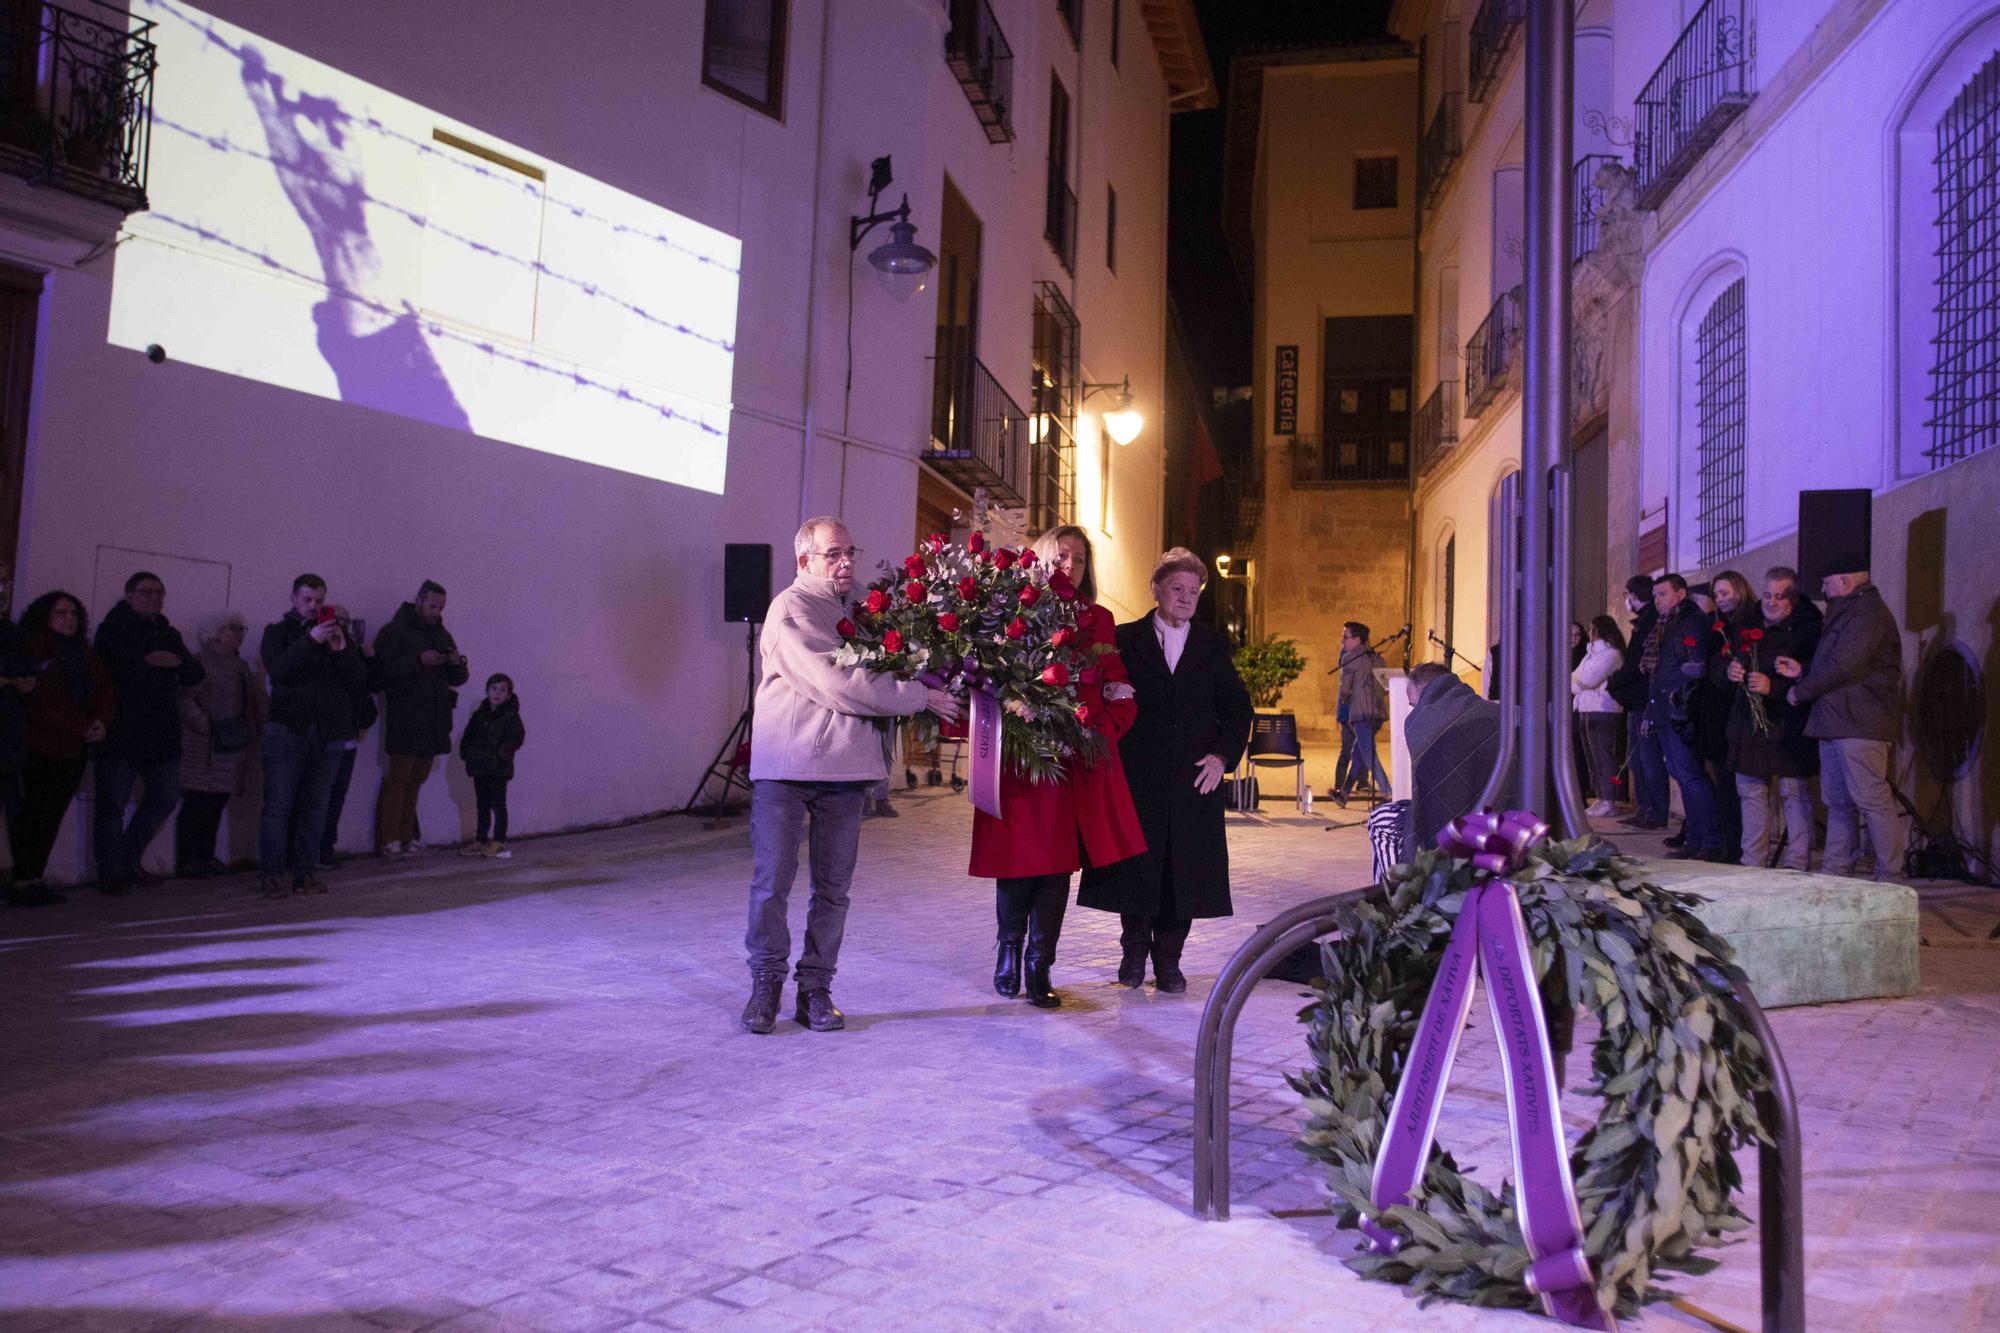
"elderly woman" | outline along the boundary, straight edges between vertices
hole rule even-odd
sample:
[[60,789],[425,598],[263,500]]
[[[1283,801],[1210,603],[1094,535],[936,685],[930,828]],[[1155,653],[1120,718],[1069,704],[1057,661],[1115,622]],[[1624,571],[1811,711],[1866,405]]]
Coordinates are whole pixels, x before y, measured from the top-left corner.
[[88,762],[91,747],[103,741],[116,710],[113,682],[89,641],[87,612],[79,599],[65,591],[45,593],[27,608],[20,625],[36,682],[28,698],[25,721],[26,753],[22,769],[23,793],[19,820],[11,832],[16,881],[7,891],[8,901],[23,906],[46,906],[65,901],[64,896],[41,883],[46,864]]
[[265,704],[253,671],[240,654],[247,636],[247,621],[241,612],[225,611],[209,618],[199,629],[197,658],[207,671],[203,681],[182,691],[179,706],[182,731],[182,805],[176,821],[176,874],[191,877],[225,874],[228,868],[216,857],[216,840],[222,815],[231,798],[247,790],[248,758],[262,730]]
[[1194,918],[1231,916],[1222,777],[1237,764],[1251,731],[1253,708],[1222,633],[1192,621],[1207,572],[1202,560],[1182,547],[1162,554],[1150,579],[1157,610],[1149,617],[1117,627],[1117,642],[1138,697],[1138,718],[1119,745],[1147,848],[1143,856],[1085,873],[1078,901],[1082,906],[1120,913],[1122,954],[1117,983],[1133,989],[1143,984],[1149,954],[1158,991],[1171,994],[1187,989],[1179,961]]
[[1133,689],[1114,645],[1115,620],[1097,604],[1091,544],[1082,528],[1062,524],[1045,532],[1033,546],[1037,558],[1066,575],[1077,588],[1077,652],[1095,663],[1078,673],[1079,697],[1088,710],[1088,725],[1105,739],[1095,760],[1073,764],[1061,780],[1034,782],[1010,769],[1002,771],[1000,819],[975,810],[970,875],[995,878],[998,939],[994,989],[1011,998],[1025,986],[1029,1002],[1039,1008],[1059,1008],[1062,999],[1052,988],[1050,971],[1068,899],[1070,875],[1080,867],[1101,868],[1138,856],[1145,848],[1116,745],[1134,719]]

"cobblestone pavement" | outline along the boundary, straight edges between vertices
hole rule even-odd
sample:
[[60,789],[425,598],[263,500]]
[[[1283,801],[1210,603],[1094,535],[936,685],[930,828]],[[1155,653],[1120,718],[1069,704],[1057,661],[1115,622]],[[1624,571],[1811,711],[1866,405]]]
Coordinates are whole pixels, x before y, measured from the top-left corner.
[[[1277,815],[1233,827],[1238,917],[1196,928],[1183,998],[1113,988],[1115,920],[1073,908],[1057,975],[1067,1007],[1050,1014],[990,993],[991,887],[962,876],[968,824],[963,800],[928,791],[898,797],[903,819],[870,822],[837,992],[851,1018],[842,1034],[739,1032],[747,833],[674,821],[519,844],[512,862],[355,863],[327,897],[261,904],[242,880],[156,886],[122,901],[83,894],[53,911],[0,911],[9,1049],[0,1083],[0,1327],[11,1329],[740,1328],[924,1329],[1537,1327],[1527,1316],[1432,1307],[1350,1275],[1315,1176],[1290,1144],[1298,1111],[1282,1076],[1304,1061],[1296,988],[1270,983],[1245,1013],[1237,1044],[1235,1221],[1202,1223],[1189,1214],[1191,1040],[1207,983],[1250,928],[1290,903],[1366,879],[1362,831]],[[2000,1328],[2000,1095],[2000,955],[1984,945],[1993,895],[1928,893],[1922,997],[1775,1014],[1805,1112],[1812,1325],[1823,1330]],[[1505,1117],[1483,1027],[1468,1038],[1444,1133],[1462,1157],[1498,1162]],[[1690,1301],[1741,1326],[1757,1323],[1757,1248],[1746,1239],[1685,1290]],[[1656,1306],[1643,1327],[1696,1327],[1681,1311]]]

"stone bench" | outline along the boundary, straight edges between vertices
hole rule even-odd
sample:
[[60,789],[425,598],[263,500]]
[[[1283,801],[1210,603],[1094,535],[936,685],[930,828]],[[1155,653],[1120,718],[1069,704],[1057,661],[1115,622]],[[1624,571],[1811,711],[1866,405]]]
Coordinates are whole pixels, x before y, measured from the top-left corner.
[[1781,870],[1645,859],[1646,877],[1666,888],[1698,894],[1709,900],[1695,910],[1708,926],[1731,944],[1761,1004],[1768,1009],[1855,999],[1908,996],[1918,991],[1918,895],[1908,886]]

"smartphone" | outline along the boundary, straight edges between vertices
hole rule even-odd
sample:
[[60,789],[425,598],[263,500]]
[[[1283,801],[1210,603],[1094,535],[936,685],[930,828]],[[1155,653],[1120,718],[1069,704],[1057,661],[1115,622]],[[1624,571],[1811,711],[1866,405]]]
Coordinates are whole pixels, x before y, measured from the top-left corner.
[[337,618],[332,608],[323,606],[318,613],[317,623],[322,625],[334,622]]

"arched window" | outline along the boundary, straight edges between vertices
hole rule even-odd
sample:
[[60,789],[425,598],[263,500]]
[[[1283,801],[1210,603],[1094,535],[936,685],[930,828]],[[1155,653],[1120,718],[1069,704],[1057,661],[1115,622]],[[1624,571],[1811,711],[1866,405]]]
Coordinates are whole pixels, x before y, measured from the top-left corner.
[[1693,423],[1698,457],[1696,517],[1701,564],[1712,565],[1741,551],[1745,535],[1744,492],[1744,449],[1746,429],[1744,280],[1739,276],[1709,303],[1696,328],[1694,370],[1696,375]]

